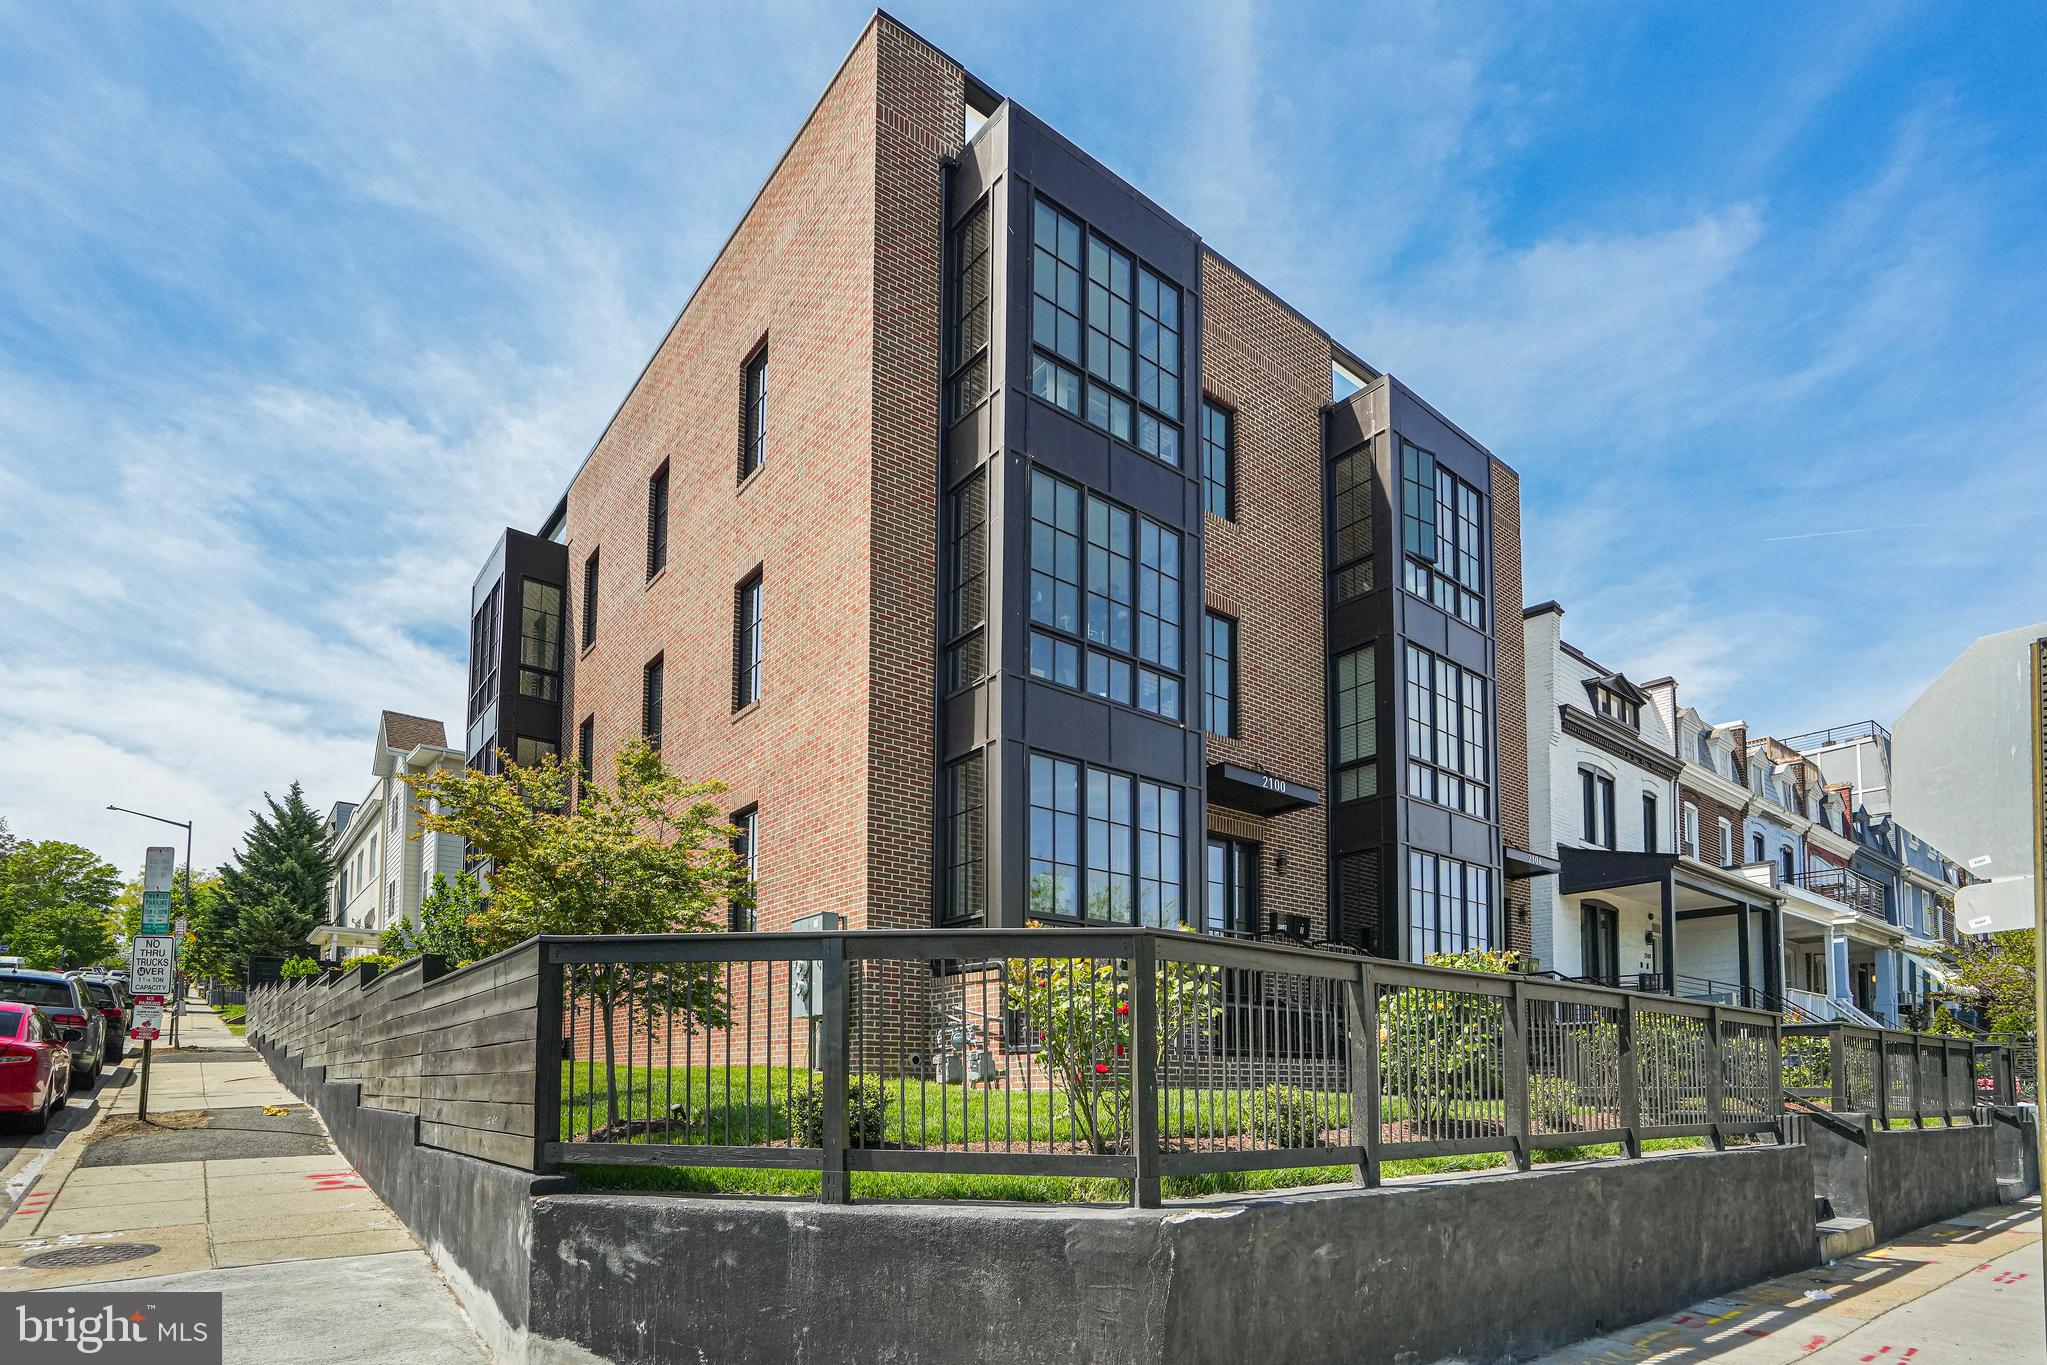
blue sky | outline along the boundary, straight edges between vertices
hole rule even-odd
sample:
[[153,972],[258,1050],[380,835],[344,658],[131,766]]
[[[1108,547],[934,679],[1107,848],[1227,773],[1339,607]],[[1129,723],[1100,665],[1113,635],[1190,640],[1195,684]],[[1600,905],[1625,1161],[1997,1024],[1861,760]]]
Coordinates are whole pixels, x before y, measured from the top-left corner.
[[[1372,362],[1401,376],[1523,472],[1528,597],[1560,599],[1573,642],[1639,677],[1671,672],[1705,713],[1780,733],[1898,711],[1975,636],[2047,617],[2047,327],[2047,95],[2032,74],[2047,26],[2037,7],[1822,5],[1785,15],[1706,6],[903,4],[892,12],[1120,171]],[[379,707],[460,720],[466,586],[499,528],[544,514],[858,32],[863,8],[771,2],[751,5],[7,5],[0,16],[0,611],[0,811],[19,833],[80,840],[129,866],[156,833],[101,809],[108,801],[196,818],[202,863],[226,855],[261,792],[301,779],[318,806],[361,794]]]

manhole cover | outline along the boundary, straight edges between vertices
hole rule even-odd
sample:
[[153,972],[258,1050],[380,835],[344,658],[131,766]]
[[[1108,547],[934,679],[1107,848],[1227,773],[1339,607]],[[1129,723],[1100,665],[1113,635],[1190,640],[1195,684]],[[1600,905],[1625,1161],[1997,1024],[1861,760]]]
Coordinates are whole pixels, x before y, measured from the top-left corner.
[[69,1247],[42,1253],[26,1258],[22,1263],[24,1268],[39,1269],[62,1269],[95,1267],[128,1261],[153,1255],[161,1249],[157,1245],[108,1243],[98,1245]]

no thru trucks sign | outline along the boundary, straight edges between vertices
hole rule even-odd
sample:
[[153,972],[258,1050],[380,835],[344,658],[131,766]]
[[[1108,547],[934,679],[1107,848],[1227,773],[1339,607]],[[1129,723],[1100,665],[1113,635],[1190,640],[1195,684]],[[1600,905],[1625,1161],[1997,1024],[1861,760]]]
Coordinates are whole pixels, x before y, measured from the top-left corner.
[[170,936],[140,935],[133,940],[129,988],[136,997],[151,996],[168,997],[172,989],[175,951],[174,940]]

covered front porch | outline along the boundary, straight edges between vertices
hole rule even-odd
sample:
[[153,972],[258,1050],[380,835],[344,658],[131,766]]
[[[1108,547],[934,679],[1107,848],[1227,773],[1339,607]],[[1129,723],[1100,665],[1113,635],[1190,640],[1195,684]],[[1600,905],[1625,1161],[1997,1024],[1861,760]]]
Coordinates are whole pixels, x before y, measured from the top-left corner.
[[1581,979],[1754,1008],[1772,1008],[1782,994],[1783,930],[1778,898],[1769,886],[1679,855],[1567,848],[1559,851],[1558,895],[1566,920],[1576,919],[1581,933]]

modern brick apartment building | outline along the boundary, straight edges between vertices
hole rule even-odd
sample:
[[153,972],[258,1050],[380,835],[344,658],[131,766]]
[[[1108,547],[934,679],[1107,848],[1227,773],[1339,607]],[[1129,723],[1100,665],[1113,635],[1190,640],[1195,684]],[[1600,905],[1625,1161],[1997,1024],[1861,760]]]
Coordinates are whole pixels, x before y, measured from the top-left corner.
[[[1517,476],[1451,421],[1204,246],[1197,232],[885,14],[873,19],[536,537],[510,531],[471,602],[476,637],[507,653],[487,686],[473,665],[469,753],[562,750],[605,770],[621,742],[647,732],[684,774],[722,779],[756,869],[760,929],[830,912],[852,927],[1131,921],[1324,942],[1392,956],[1527,941],[1524,878],[1550,869],[1529,855]],[[534,734],[507,722],[521,704]]]

